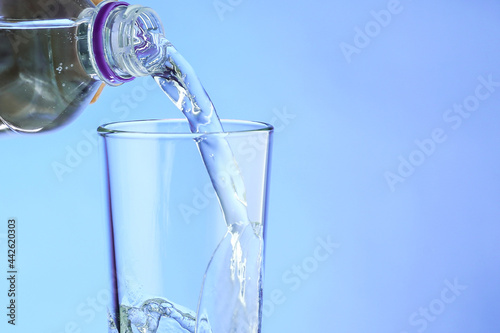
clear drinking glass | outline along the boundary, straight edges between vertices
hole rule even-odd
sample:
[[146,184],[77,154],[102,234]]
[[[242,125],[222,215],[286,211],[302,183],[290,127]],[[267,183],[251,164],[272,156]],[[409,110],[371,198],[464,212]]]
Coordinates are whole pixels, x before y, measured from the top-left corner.
[[[260,332],[262,309],[262,288],[269,165],[271,154],[272,125],[247,121],[222,120],[225,133],[191,133],[186,120],[146,120],[107,124],[98,128],[103,149],[108,198],[109,224],[113,275],[111,279],[113,299],[110,309],[110,332],[130,333],[178,332],[247,333]],[[244,184],[246,205],[249,223],[228,227],[223,211],[200,153],[200,142],[227,142],[232,153],[232,161],[224,161],[217,170],[210,170],[221,183],[234,168],[238,168]],[[229,191],[230,187],[220,187]]]

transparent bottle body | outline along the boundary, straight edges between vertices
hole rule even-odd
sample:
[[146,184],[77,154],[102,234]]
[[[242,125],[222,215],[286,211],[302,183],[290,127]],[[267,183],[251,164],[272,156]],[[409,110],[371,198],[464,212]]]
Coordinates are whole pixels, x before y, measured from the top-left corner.
[[[166,56],[162,51],[166,50],[161,44],[163,36],[163,27],[155,12],[149,8],[137,5],[129,6],[125,2],[104,1],[96,7],[88,0],[8,0],[0,2],[0,131],[9,129],[20,132],[33,133],[50,130],[61,126],[77,116],[90,102],[103,82],[109,85],[117,86],[138,76],[144,76],[153,74]],[[145,29],[152,38],[146,41],[142,35]]]
[[68,122],[87,106],[99,87],[100,81],[88,73],[79,60],[78,39],[85,38],[86,30],[81,27],[88,23],[79,17],[85,9],[95,7],[90,1],[48,1],[43,3],[31,1],[2,1],[0,12],[0,116],[4,129],[30,133],[50,130]]

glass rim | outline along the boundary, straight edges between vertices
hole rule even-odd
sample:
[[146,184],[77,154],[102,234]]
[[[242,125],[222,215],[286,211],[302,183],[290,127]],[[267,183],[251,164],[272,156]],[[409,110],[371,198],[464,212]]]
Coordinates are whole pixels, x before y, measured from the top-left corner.
[[[120,126],[127,125],[137,124],[139,125],[149,123],[181,123],[188,125],[187,119],[183,118],[170,118],[168,119],[156,119],[134,120],[113,122],[104,124],[98,127],[97,130],[98,134],[104,137],[112,136],[127,137],[145,137],[149,138],[153,137],[184,138],[196,138],[209,135],[212,136],[216,135],[239,134],[246,134],[258,132],[273,132],[274,128],[272,125],[264,122],[247,120],[221,119],[222,126],[229,124],[243,125],[242,129],[231,130],[226,130],[223,132],[204,132],[194,133],[186,131],[178,132],[173,132],[163,131],[165,132],[156,131],[120,129]],[[119,128],[110,128],[115,126]]]

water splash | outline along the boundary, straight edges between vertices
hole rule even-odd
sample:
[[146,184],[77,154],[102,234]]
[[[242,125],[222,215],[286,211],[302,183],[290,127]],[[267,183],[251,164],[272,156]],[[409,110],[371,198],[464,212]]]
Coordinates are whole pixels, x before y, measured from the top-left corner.
[[215,332],[236,332],[255,333],[260,332],[260,311],[262,279],[261,265],[262,261],[262,241],[255,234],[250,224],[247,224],[242,233],[232,233],[228,231],[214,253],[206,270],[198,308],[197,332],[203,332],[203,328],[211,321],[211,329]]
[[[164,332],[195,333],[196,314],[192,311],[184,308],[170,301],[160,298],[156,298],[145,301],[140,307],[131,307],[123,305],[120,308],[120,324],[122,333],[133,333],[137,332],[144,333],[160,333]],[[212,333],[209,330],[204,333]],[[201,333],[202,331],[197,331]]]

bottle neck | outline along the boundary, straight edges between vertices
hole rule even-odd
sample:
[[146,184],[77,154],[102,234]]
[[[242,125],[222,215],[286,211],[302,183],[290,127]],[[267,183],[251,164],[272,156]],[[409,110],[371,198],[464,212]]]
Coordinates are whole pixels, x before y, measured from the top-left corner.
[[152,9],[137,5],[130,6],[124,2],[103,2],[97,6],[97,10],[93,10],[89,15],[90,21],[85,31],[87,36],[82,41],[85,45],[78,45],[82,56],[82,64],[87,68],[89,73],[109,85],[118,86],[137,77],[150,75],[156,73],[166,55],[165,53],[163,27],[157,15]]

